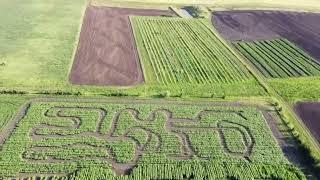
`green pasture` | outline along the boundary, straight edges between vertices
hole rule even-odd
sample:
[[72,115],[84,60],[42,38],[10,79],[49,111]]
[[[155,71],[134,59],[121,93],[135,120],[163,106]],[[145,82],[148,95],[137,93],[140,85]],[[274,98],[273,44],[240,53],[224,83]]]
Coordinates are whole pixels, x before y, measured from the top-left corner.
[[76,46],[78,32],[85,5],[85,0],[72,0],[68,1],[60,0],[50,1],[36,0],[31,3],[23,0],[0,1],[0,62],[4,64],[0,68],[0,86],[3,88],[21,88],[37,89],[64,86],[68,85],[68,75],[72,60],[73,52]]

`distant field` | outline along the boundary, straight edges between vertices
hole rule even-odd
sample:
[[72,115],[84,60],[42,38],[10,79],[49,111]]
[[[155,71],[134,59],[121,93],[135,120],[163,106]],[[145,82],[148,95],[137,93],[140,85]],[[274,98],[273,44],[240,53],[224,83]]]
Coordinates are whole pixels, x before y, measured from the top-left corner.
[[0,86],[8,88],[17,87],[25,87],[39,89],[37,88],[63,86],[68,83],[68,75],[72,60],[72,56],[76,43],[76,39],[80,25],[81,17],[85,4],[85,0],[56,0],[52,1],[36,0],[30,2],[18,0],[11,0],[9,1],[0,1],[0,65]]
[[320,62],[320,25],[319,21],[320,15],[319,13],[304,13],[298,12],[276,11],[266,11],[245,10],[241,11],[217,11],[213,13],[212,22],[216,28],[224,38],[230,41],[245,41],[268,40],[283,38],[288,40],[307,52],[307,53]]
[[235,42],[234,45],[246,58],[250,60],[253,65],[267,78],[286,78],[290,77],[311,76],[320,76],[320,64],[314,59],[297,46],[287,40],[283,39],[277,39],[275,40],[271,40],[248,42]]
[[173,18],[131,17],[132,20],[140,56],[145,72],[147,83],[157,82],[162,84],[189,83],[203,84],[220,83],[225,83],[242,82],[252,78],[248,71],[240,61],[216,36],[211,29],[210,24],[205,20],[200,20]]
[[[88,178],[93,179],[112,179],[116,177],[122,179],[183,179],[192,177],[196,179],[264,179],[269,178],[292,179],[304,179],[302,172],[294,166],[290,164],[283,154],[266,121],[263,114],[268,113],[265,109],[259,109],[255,107],[229,103],[214,103],[206,104],[187,102],[160,101],[110,100],[79,99],[35,99],[24,107],[13,121],[9,122],[8,132],[0,135],[0,143],[2,147],[0,154],[0,177],[34,177],[61,176],[70,179]],[[123,178],[115,175],[128,175]]]
[[246,8],[257,9],[262,8],[279,9],[283,8],[284,9],[290,9],[294,10],[296,9],[300,10],[313,11],[320,10],[320,6],[318,0],[304,0],[303,2],[300,0],[285,0],[281,1],[273,0],[265,0],[262,2],[258,0],[240,0],[242,1],[236,0],[92,0],[92,4],[111,4],[117,6],[122,6],[126,5],[143,7],[144,6],[149,7],[153,5],[174,4],[182,5],[199,4],[203,4],[208,5],[215,8],[225,8],[229,9]]
[[213,7],[217,8],[234,9],[253,9],[251,10],[258,9],[276,9],[289,10],[308,11],[320,11],[320,5],[318,0],[302,0],[304,1],[298,0],[280,0],[282,1],[274,0],[262,0],[264,1],[256,0],[216,0],[211,2],[213,2]]

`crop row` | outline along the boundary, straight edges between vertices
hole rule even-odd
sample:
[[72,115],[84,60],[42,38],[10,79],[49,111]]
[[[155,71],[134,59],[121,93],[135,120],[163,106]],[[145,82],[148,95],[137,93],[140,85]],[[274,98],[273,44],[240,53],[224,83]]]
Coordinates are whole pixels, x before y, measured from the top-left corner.
[[320,76],[320,64],[310,56],[301,49],[292,43],[285,39],[276,39],[274,40],[270,40],[250,42],[238,42],[234,43],[235,47],[248,59],[249,59],[254,66],[267,78],[286,78],[290,77],[311,76]]
[[219,39],[213,32],[208,22],[204,20],[185,19],[177,18],[149,17],[131,17],[138,48],[140,53],[140,57],[147,68],[152,68],[151,73],[147,71],[147,80],[154,80],[163,84],[182,83],[211,84],[209,83],[224,83],[241,82],[247,80],[250,76],[246,68]]
[[[262,179],[276,177],[282,179],[297,179],[303,177],[300,171],[287,161],[273,136],[262,114],[256,108],[244,107],[198,105],[139,104],[134,103],[120,104],[78,103],[67,102],[61,103],[33,102],[26,114],[17,125],[10,138],[6,140],[2,147],[0,163],[0,177],[13,177],[18,173],[70,175],[68,179],[77,178],[84,178],[89,175],[96,176],[98,180],[103,177],[123,179],[178,179],[189,178],[204,179],[208,178],[223,179],[233,177],[239,179]],[[118,176],[114,174],[119,174],[127,176]],[[120,171],[125,168],[125,172]]]
[[238,164],[226,163],[207,164],[201,163],[174,163],[165,165],[157,164],[148,164],[150,165],[143,164],[135,169],[133,173],[137,176],[128,175],[130,176],[121,176],[115,177],[110,168],[102,166],[95,166],[88,168],[84,168],[64,176],[34,176],[27,178],[21,178],[21,180],[61,180],[94,179],[106,179],[111,180],[115,179],[120,180],[130,180],[153,179],[219,179],[223,180],[238,179],[298,179],[292,168],[286,164],[271,165],[265,164],[257,164],[254,166],[244,163],[236,163]]

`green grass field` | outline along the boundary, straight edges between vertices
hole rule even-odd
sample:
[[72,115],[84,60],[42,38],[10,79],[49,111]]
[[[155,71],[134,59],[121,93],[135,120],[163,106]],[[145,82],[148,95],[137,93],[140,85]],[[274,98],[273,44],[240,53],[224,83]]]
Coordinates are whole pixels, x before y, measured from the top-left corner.
[[13,0],[11,1],[0,1],[0,8],[0,62],[5,64],[0,67],[0,76],[1,86],[9,88],[20,87],[26,87],[31,89],[55,87],[58,86],[65,86],[68,82],[68,75],[70,67],[72,63],[72,57],[74,49],[76,45],[76,38],[78,33],[79,25],[84,8],[85,0],[74,0],[66,1],[62,0],[48,1],[36,0],[30,3],[20,0]]
[[45,173],[72,178],[104,178],[113,179],[115,174],[129,174],[128,176],[116,177],[122,179],[168,179],[172,178],[179,179],[190,177],[197,179],[226,179],[230,178],[243,179],[279,178],[284,179],[305,179],[304,175],[286,160],[276,142],[262,114],[265,110],[250,106],[241,106],[230,103],[225,104],[213,103],[208,103],[152,101],[123,100],[119,100],[67,99],[34,99],[25,108],[11,123],[15,126],[2,147],[0,163],[0,177],[26,177],[30,173],[34,177],[45,177]]
[[254,66],[267,78],[287,78],[291,77],[312,76],[320,76],[320,64],[314,59],[297,46],[287,40],[283,39],[276,39],[274,40],[270,40],[250,42],[238,42],[234,43],[235,47],[248,59],[249,59]]

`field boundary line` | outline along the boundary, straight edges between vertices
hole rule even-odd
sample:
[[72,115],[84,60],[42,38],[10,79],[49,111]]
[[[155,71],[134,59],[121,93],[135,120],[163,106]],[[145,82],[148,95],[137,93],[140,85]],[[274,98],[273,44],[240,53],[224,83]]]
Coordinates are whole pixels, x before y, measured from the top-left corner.
[[75,57],[79,47],[80,43],[80,37],[82,29],[85,16],[87,9],[87,7],[89,7],[91,3],[91,0],[84,0],[85,2],[83,6],[84,6],[81,13],[82,13],[81,18],[80,16],[79,24],[77,32],[73,45],[73,50],[71,59],[69,65],[67,75],[67,82],[65,82],[69,85],[72,85],[72,83],[70,83],[70,79],[71,71],[73,67],[75,61]]
[[140,84],[146,84],[147,82],[147,76],[145,75],[146,71],[144,67],[145,67],[145,66],[142,61],[142,56],[139,50],[138,46],[137,42],[138,43],[136,39],[137,39],[136,36],[134,27],[131,19],[132,15],[129,15],[128,17],[128,21],[130,25],[131,29],[130,27],[132,34],[131,32],[130,38],[131,36],[133,46],[135,50],[134,53],[136,57],[138,69],[140,69],[140,70],[142,74],[143,82],[145,82]]

